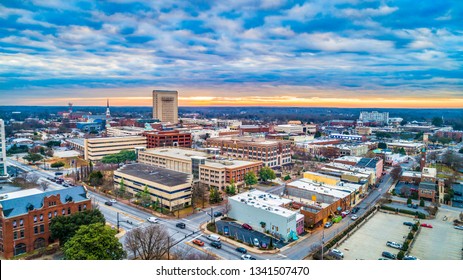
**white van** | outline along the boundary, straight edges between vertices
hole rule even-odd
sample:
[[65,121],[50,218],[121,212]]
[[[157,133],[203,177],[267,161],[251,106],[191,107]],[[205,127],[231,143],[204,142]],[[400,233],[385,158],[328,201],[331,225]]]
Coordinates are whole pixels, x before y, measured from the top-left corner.
[[220,242],[220,237],[218,235],[212,234],[210,235],[208,235],[207,238],[208,239],[213,241]]

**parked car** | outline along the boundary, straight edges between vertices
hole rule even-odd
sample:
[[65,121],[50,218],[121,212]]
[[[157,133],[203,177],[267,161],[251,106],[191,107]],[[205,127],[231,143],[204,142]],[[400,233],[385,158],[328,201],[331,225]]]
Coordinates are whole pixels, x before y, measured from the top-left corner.
[[354,214],[355,214],[361,209],[359,207],[355,207],[353,208],[351,213]]
[[413,209],[417,209],[418,208],[418,204],[413,204],[412,207]]
[[455,229],[463,230],[463,226],[454,226]]
[[386,251],[384,251],[383,253],[382,251],[382,256],[390,259],[396,259],[396,255]]
[[257,247],[261,246],[260,245],[260,243],[258,239],[256,238],[254,238],[253,241],[253,245]]
[[255,260],[255,258],[254,258],[250,255],[249,254],[245,254],[241,256],[241,259],[244,260],[250,260],[254,259]]
[[215,234],[211,234],[207,236],[207,239],[212,240],[210,241],[220,242],[220,236],[219,236]]
[[235,250],[241,253],[246,254],[247,252],[247,250],[245,248],[241,247],[237,247]]
[[252,227],[249,225],[245,223],[243,224],[242,225],[243,228],[248,230],[252,230]]
[[358,218],[358,216],[354,214],[354,215],[351,216],[351,220],[357,220]]
[[418,260],[418,258],[414,256],[408,255],[406,256],[404,256],[403,260]]
[[183,229],[187,228],[186,227],[186,224],[182,222],[179,223],[178,224],[177,222],[176,227]]
[[214,212],[213,216],[214,214],[214,217],[219,217],[223,215],[222,212]]
[[397,249],[401,249],[402,248],[402,244],[400,244],[396,242],[391,241],[387,241],[386,245],[393,248]]
[[150,217],[148,217],[147,220],[148,222],[153,223],[157,223],[159,222],[159,218],[152,216]]
[[411,222],[403,222],[403,225],[409,226],[413,226],[414,224]]
[[210,243],[211,246],[217,248],[217,249],[221,249],[221,242],[214,241]]
[[261,243],[260,247],[264,249],[266,249],[268,246],[266,242],[261,242]]
[[228,226],[224,226],[223,230],[223,234],[225,235],[229,235],[230,234],[229,231],[229,227]]
[[332,249],[329,254],[337,258],[342,258],[344,257],[343,253],[339,250],[335,249]]
[[202,247],[203,245],[204,247],[204,242],[198,239],[195,239],[191,242],[194,244]]
[[430,224],[422,223],[424,224],[421,224],[422,227],[431,228],[432,228],[434,227]]
[[331,227],[333,224],[332,222],[327,222],[327,224],[326,222],[324,227],[327,228]]
[[114,204],[112,202],[108,201],[107,202],[106,200],[105,205],[111,206]]
[[110,202],[115,203],[117,203],[116,199],[111,199]]

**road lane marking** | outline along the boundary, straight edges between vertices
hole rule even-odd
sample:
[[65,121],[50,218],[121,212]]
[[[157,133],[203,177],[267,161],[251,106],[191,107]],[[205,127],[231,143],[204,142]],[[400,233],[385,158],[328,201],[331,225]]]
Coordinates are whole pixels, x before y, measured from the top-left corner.
[[119,210],[116,208],[107,206],[103,203],[99,201],[97,201],[97,203],[98,205],[111,210],[115,212],[120,213],[133,219],[141,222],[145,222],[145,220],[135,216],[131,214],[129,214],[121,210]]

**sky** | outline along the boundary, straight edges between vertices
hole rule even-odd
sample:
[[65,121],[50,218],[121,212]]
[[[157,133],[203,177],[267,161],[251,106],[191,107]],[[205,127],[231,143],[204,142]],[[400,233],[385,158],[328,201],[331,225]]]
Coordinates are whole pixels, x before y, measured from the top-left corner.
[[65,105],[70,102],[77,106],[82,105],[104,106],[108,97],[112,106],[150,106],[154,89],[178,90],[180,106],[282,106],[444,108],[463,108],[463,1],[451,0],[414,0],[384,1],[336,0],[290,1],[280,0],[187,1],[183,0],[143,1],[113,0],[98,1],[62,0],[1,0],[0,5],[0,105]]

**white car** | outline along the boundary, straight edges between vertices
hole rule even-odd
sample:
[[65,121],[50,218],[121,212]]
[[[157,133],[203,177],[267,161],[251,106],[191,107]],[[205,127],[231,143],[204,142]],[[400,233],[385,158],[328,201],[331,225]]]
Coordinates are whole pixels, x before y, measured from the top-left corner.
[[330,253],[331,254],[341,258],[345,257],[344,256],[343,254],[340,250],[336,249],[332,249]]
[[110,202],[113,203],[117,203],[116,199],[111,199]]
[[463,226],[454,226],[455,229],[463,230]]
[[358,216],[355,214],[351,216],[351,220],[355,220],[358,219]]
[[160,221],[159,218],[152,216],[150,217],[148,217],[147,220],[148,222],[153,223],[158,223]]
[[259,247],[260,245],[259,240],[256,238],[254,238],[253,241],[254,246]]
[[254,259],[251,255],[247,254],[245,254],[241,256],[241,259],[244,260],[250,260]]

